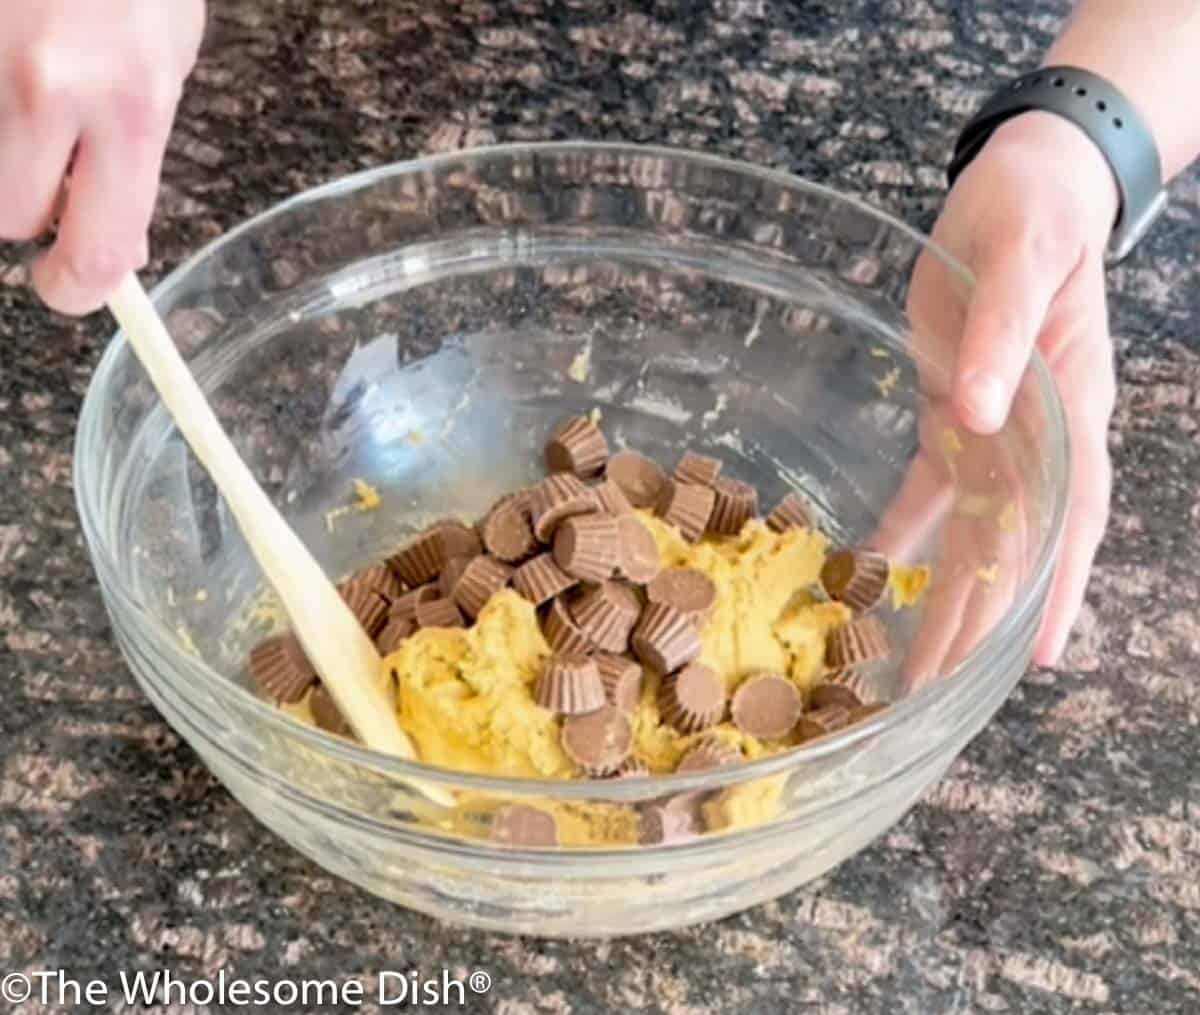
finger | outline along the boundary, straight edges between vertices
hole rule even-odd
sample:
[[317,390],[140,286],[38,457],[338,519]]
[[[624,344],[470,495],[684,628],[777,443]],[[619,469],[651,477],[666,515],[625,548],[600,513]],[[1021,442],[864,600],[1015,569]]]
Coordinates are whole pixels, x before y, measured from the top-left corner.
[[993,555],[990,564],[978,567],[975,572],[971,596],[961,617],[959,627],[942,663],[943,671],[949,671],[959,665],[993,629],[1012,603],[1019,583],[1021,556],[1014,541],[1005,540],[1005,546],[993,546],[994,539],[989,533],[976,559]]
[[950,394],[950,377],[947,365],[953,362],[953,352],[961,336],[971,287],[968,278],[956,267],[948,264],[938,250],[926,248],[915,263],[906,300],[906,312],[909,322],[909,342],[921,389],[930,398],[944,398]]
[[1054,297],[1076,266],[1074,260],[1068,260],[1064,248],[1019,236],[1012,241],[988,248],[976,261],[977,285],[969,305],[955,369],[954,403],[963,425],[981,434],[992,434],[1003,426],[1014,395]]
[[[963,616],[972,592],[974,577],[971,570],[952,566],[936,568],[934,582],[927,595],[925,608],[904,663],[904,680],[907,687],[914,691],[943,674],[943,663],[961,625]],[[954,538],[947,538],[939,561],[946,563],[954,558]]]
[[147,257],[147,232],[153,211],[162,161],[171,122],[170,112],[141,100],[133,99],[117,104],[117,112],[82,135],[74,165],[69,191],[56,243],[35,266],[33,277],[39,293],[49,306],[66,314],[86,314],[98,308],[125,274],[143,265]]
[[1070,503],[1061,555],[1049,594],[1043,626],[1035,643],[1034,660],[1041,665],[1054,665],[1060,658],[1083,601],[1090,569],[1107,524],[1112,480],[1112,471],[1107,445],[1107,433],[1116,391],[1104,314],[1103,276],[1097,271],[1085,283],[1091,291],[1091,305],[1099,308],[1100,322],[1093,333],[1100,337],[1073,342],[1061,350],[1055,366],[1066,412],[1071,451]]
[[12,129],[0,136],[0,215],[0,238],[16,241],[27,241],[37,238],[48,231],[58,208],[62,184],[69,163],[76,138],[74,124],[57,123],[47,126]]

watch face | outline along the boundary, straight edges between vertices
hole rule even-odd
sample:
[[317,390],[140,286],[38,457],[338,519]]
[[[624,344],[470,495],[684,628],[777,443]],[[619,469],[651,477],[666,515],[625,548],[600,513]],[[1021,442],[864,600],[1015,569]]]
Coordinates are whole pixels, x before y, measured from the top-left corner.
[[1111,237],[1106,257],[1106,265],[1113,266],[1123,261],[1141,240],[1152,225],[1161,216],[1167,205],[1167,194],[1165,190],[1159,190],[1152,201],[1134,218],[1127,220],[1124,214],[1124,208]]

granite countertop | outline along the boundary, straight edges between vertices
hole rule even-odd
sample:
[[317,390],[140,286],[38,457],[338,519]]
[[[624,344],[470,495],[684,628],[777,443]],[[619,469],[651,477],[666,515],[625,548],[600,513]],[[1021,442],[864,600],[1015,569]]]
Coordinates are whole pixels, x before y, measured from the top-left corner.
[[[20,251],[1,250],[0,484],[0,971],[61,968],[81,979],[152,960],[182,977],[343,975],[398,968],[486,968],[495,986],[475,1010],[526,1013],[792,1011],[847,1015],[1013,1012],[1179,1013],[1200,1011],[1200,511],[1200,342],[1192,326],[1200,307],[1200,174],[1177,182],[1172,211],[1133,260],[1110,276],[1121,391],[1111,441],[1116,463],[1115,509],[1078,633],[1060,670],[1031,672],[1007,705],[923,802],[882,840],[806,889],[713,926],[611,943],[535,942],[464,931],[383,904],[329,877],[265,831],[224,790],[137,691],[116,649],[82,543],[71,488],[72,437],[78,406],[112,325],[102,317],[75,322],[49,316],[26,291]],[[296,190],[396,158],[495,141],[556,138],[623,139],[696,147],[787,169],[859,194],[921,227],[930,226],[942,195],[944,161],[957,125],[998,79],[1031,65],[1065,13],[1067,3],[934,0],[566,0],[352,2],[212,0],[212,27],[168,156],[151,273],[160,275],[205,241]]]

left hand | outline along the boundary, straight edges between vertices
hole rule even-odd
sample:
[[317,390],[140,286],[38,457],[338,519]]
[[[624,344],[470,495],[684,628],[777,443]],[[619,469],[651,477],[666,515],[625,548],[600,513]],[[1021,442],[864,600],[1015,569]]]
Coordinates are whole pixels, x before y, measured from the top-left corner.
[[[944,377],[923,368],[921,380],[926,402],[921,451],[873,541],[886,552],[896,552],[940,502],[944,510],[963,478],[949,472],[935,419],[967,430],[960,461],[965,470],[1016,475],[995,441],[971,441],[971,434],[990,435],[1003,428],[1033,350],[1038,349],[1053,373],[1065,410],[1070,443],[1070,503],[1063,545],[1033,654],[1039,665],[1057,662],[1082,603],[1089,571],[1107,522],[1111,479],[1106,433],[1116,394],[1104,285],[1103,256],[1119,203],[1112,174],[1100,151],[1075,126],[1054,115],[1034,111],[1004,123],[954,185],[932,238],[972,272],[976,284],[965,301],[954,299],[957,282],[935,256],[922,256],[910,285],[909,310],[916,343],[925,343],[929,361],[954,364]],[[910,662],[910,678],[923,679],[956,665],[1013,596],[1021,562],[1023,531],[1002,532],[991,519],[987,530],[957,510],[943,528],[942,564]],[[1000,580],[981,585],[976,576],[983,562],[998,563]]]

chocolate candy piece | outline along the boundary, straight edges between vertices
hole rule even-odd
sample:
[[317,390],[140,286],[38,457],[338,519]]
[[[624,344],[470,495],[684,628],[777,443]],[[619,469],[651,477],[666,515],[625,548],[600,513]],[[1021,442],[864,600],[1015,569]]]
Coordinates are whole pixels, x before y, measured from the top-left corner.
[[608,445],[603,433],[587,416],[575,416],[562,421],[555,429],[545,449],[546,464],[551,472],[568,472],[584,478],[601,473],[608,456]]
[[401,645],[416,629],[415,621],[402,617],[389,617],[384,627],[376,637],[376,646],[381,655],[387,655],[399,649]]
[[675,771],[681,773],[703,771],[734,764],[743,759],[741,752],[737,747],[709,734],[693,746],[677,764]]
[[816,710],[832,705],[841,706],[852,711],[862,705],[861,698],[848,686],[841,683],[832,682],[820,684],[813,688],[809,697],[808,708]]
[[455,519],[445,519],[434,524],[428,531],[434,540],[442,563],[453,557],[463,556],[475,557],[484,551],[479,536],[473,527]]
[[539,547],[527,512],[515,499],[490,511],[482,526],[483,543],[489,554],[502,561],[509,563],[517,563],[531,556]]
[[633,451],[621,451],[609,458],[606,470],[606,477],[617,485],[635,508],[652,508],[658,501],[662,489],[667,480],[665,472],[653,461]]
[[552,554],[547,552],[527,561],[515,570],[512,579],[513,586],[525,599],[538,606],[577,584],[577,580],[563,572],[554,561]]
[[863,616],[831,631],[827,637],[826,648],[826,664],[832,668],[852,667],[887,657],[890,650],[886,629],[875,616]]
[[795,684],[780,674],[765,672],[749,676],[736,691],[732,700],[731,713],[735,725],[745,733],[763,740],[775,740],[784,737],[793,729],[803,710],[802,696]]
[[646,588],[646,595],[650,602],[664,603],[673,607],[694,623],[700,626],[707,620],[716,601],[716,587],[710,578],[701,571],[690,568],[669,568],[661,572]]
[[543,543],[550,543],[558,525],[568,518],[597,511],[597,504],[590,491],[577,477],[569,473],[557,473],[546,478],[534,488],[530,501],[530,510],[534,532],[537,539]]
[[717,459],[688,450],[684,454],[677,465],[674,472],[674,479],[678,482],[688,484],[706,486],[712,486],[717,479],[722,469],[722,463]]
[[858,668],[842,668],[834,670],[827,671],[822,678],[824,683],[842,686],[851,691],[859,700],[860,704],[867,701],[873,697],[872,691],[864,675]]
[[606,705],[588,714],[568,717],[563,724],[561,739],[563,750],[570,758],[592,775],[606,775],[614,772],[631,753],[633,740],[632,726],[628,718],[613,706]]
[[443,548],[443,541],[440,535],[431,530],[424,533],[387,560],[388,566],[409,586],[413,588],[424,584],[436,578],[447,558]]
[[605,691],[595,662],[585,654],[557,653],[548,660],[535,689],[535,700],[543,707],[562,715],[582,715],[593,711],[605,705]]
[[757,515],[757,490],[751,485],[729,478],[715,480],[713,487],[715,498],[711,515],[708,521],[708,530],[719,535],[737,535],[748,520]]
[[687,541],[695,542],[704,534],[712,514],[716,495],[713,489],[708,487],[681,483],[668,479],[663,487],[657,506],[657,512],[667,523],[676,527]]
[[808,504],[797,494],[793,492],[788,494],[779,502],[766,519],[766,524],[771,531],[782,533],[794,528],[815,529],[814,516]]
[[402,594],[405,590],[405,585],[393,571],[386,564],[382,563],[359,569],[346,582],[362,585],[373,590],[390,602]]
[[447,560],[439,576],[437,583],[437,590],[441,598],[452,597],[454,588],[462,574],[470,563],[476,557],[456,556]]
[[606,581],[589,587],[568,598],[568,606],[575,622],[594,645],[603,652],[622,653],[628,648],[629,636],[640,615],[641,605],[631,589],[617,582]]
[[607,515],[591,514],[567,519],[560,524],[554,537],[554,559],[563,571],[583,581],[601,582],[612,575],[619,561],[620,538],[617,520]]
[[449,628],[464,627],[463,617],[454,601],[448,598],[437,598],[417,603],[415,610],[415,619],[419,629],[433,628]]
[[699,808],[701,794],[685,793],[647,804],[639,812],[639,842],[644,845],[668,844],[690,840],[702,832],[702,821]]
[[486,556],[480,556],[473,559],[464,570],[453,590],[452,597],[455,603],[467,617],[474,620],[492,596],[507,584],[513,573],[513,567]]
[[342,598],[368,635],[374,639],[386,622],[389,611],[389,602],[367,585],[354,581],[348,581],[337,587]]
[[407,619],[415,625],[416,619],[416,607],[419,603],[439,598],[439,588],[437,583],[430,583],[410,590],[393,601],[389,610],[389,618]]
[[692,663],[679,671],[664,678],[659,693],[659,709],[662,720],[683,733],[694,733],[707,728],[719,721],[724,710],[725,696],[723,685],[717,674],[709,667],[699,663]]
[[649,766],[641,759],[631,756],[624,761],[617,769],[610,774],[609,778],[631,778],[644,777],[650,774]]
[[640,584],[644,584],[651,581],[659,574],[661,567],[660,554],[654,538],[642,522],[633,515],[624,515],[618,518],[620,541],[618,572],[630,581]]
[[249,655],[249,668],[251,675],[266,694],[276,702],[292,704],[300,701],[308,690],[317,680],[317,675],[294,634],[288,633],[266,639],[253,648]]
[[553,815],[532,806],[523,804],[509,804],[498,809],[492,817],[490,832],[491,840],[504,845],[536,847],[550,847],[558,844],[557,826]]
[[796,725],[795,730],[801,742],[819,738],[849,725],[851,712],[842,706],[832,705],[803,714]]
[[845,549],[830,554],[821,570],[821,583],[829,597],[842,602],[858,613],[866,612],[878,603],[888,585],[889,565],[886,556],[873,551],[862,549],[853,550]]
[[631,714],[636,708],[641,698],[644,673],[642,667],[635,661],[627,657],[606,653],[598,653],[593,657],[602,684],[607,702],[626,714]]
[[650,603],[645,608],[631,636],[631,647],[641,661],[661,673],[666,674],[694,660],[701,651],[700,638],[693,624],[680,612],[665,603]]
[[600,511],[613,516],[623,516],[632,514],[634,509],[622,490],[613,480],[609,479],[591,489],[591,493]]
[[547,642],[554,652],[588,654],[594,651],[595,647],[573,619],[564,601],[561,597],[554,600],[543,622],[542,629]]
[[342,736],[352,736],[352,729],[344,718],[330,694],[324,686],[318,686],[313,692],[309,702],[309,707],[315,723],[318,727],[328,732]]

